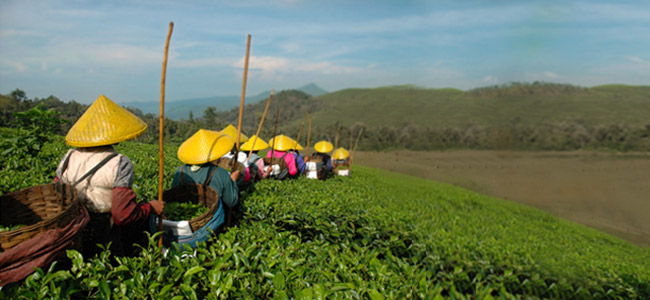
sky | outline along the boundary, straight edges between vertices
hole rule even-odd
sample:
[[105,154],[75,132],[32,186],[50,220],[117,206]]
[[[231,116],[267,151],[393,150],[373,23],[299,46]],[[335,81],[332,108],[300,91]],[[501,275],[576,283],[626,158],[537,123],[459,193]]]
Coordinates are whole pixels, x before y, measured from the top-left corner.
[[202,97],[241,95],[247,34],[252,36],[246,94],[251,95],[273,89],[277,91],[315,83],[329,92],[350,88],[365,88],[409,84],[427,88],[456,88],[464,90],[503,83],[541,81],[573,84],[587,87],[612,83],[638,85],[650,85],[650,1],[387,1],[350,0],[313,1],[303,0],[257,1],[177,1],[155,0],[127,1],[59,1],[1,0],[0,5],[0,94],[7,94],[16,89],[24,90],[29,98],[55,96],[64,101],[74,100],[81,103],[92,103],[101,93],[117,102],[159,101],[161,96],[161,77],[165,43],[170,21],[174,22],[166,74],[165,101]]

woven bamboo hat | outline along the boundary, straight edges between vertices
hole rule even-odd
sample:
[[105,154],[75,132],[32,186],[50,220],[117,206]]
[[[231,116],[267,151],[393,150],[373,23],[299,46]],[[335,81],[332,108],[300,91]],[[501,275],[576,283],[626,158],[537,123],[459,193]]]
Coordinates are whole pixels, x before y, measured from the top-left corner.
[[[241,150],[246,151],[251,151],[251,147],[253,151],[257,151],[264,150],[270,148],[270,147],[263,139],[259,138],[258,139],[256,135],[252,135],[248,140],[248,141],[241,145]],[[254,146],[253,144],[254,141]]]
[[[229,136],[235,141],[237,141],[237,137],[238,129],[231,124],[230,124],[227,126],[222,130],[220,132]],[[241,134],[240,139],[240,143],[243,143],[249,140],[249,138],[242,133]]]
[[216,160],[230,151],[233,147],[235,143],[231,137],[225,134],[215,131],[200,129],[192,136],[184,142],[178,149],[177,155],[182,162],[186,164],[199,165]]
[[343,160],[348,158],[350,154],[349,153],[347,150],[341,147],[342,148],[338,148],[335,150],[334,151],[332,155],[332,158],[336,160]]
[[333,150],[333,146],[330,142],[322,140],[324,141],[322,141],[317,142],[314,146],[314,148],[317,152],[322,153],[327,153]]
[[92,147],[110,145],[125,141],[136,137],[145,132],[147,127],[145,122],[127,110],[121,107],[103,95],[100,95],[69,130],[65,138],[67,144],[74,147]]
[[296,142],[294,149],[300,151],[300,150],[304,150],[304,148],[299,144],[295,141],[293,142]]
[[279,151],[287,151],[291,149],[295,146],[296,142],[292,139],[284,135],[278,135],[275,137],[270,139],[268,143],[274,150]]

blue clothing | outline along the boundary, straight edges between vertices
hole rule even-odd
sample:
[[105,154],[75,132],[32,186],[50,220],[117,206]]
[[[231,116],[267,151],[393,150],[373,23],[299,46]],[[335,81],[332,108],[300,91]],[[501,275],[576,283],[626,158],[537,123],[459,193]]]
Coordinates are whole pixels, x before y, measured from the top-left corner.
[[[172,242],[176,242],[180,244],[187,244],[193,248],[197,248],[197,243],[207,241],[219,228],[225,221],[225,211],[224,204],[229,208],[236,206],[238,202],[238,188],[235,182],[232,181],[228,172],[224,169],[210,163],[199,166],[201,167],[195,171],[191,170],[191,165],[187,165],[180,166],[174,175],[172,182],[172,188],[183,183],[188,184],[203,184],[212,171],[217,168],[208,185],[215,190],[219,196],[219,208],[209,222],[201,228],[195,231],[190,235],[177,236],[167,233],[163,233],[163,243],[168,248]],[[157,220],[153,215],[150,219],[150,227],[152,232],[157,232]],[[181,169],[183,172],[183,179],[181,182]]]
[[298,174],[303,174],[305,173],[306,165],[303,158],[298,152],[294,152],[295,160],[296,158],[296,163],[298,171]]
[[202,165],[197,171],[193,172],[191,169],[191,165],[181,165],[172,178],[172,188],[181,184],[181,167],[184,175],[183,181],[187,184],[203,184],[213,169],[218,168],[218,170],[213,174],[212,179],[209,184],[219,195],[224,204],[231,208],[237,205],[238,201],[238,188],[235,182],[231,181],[230,174],[226,170],[211,163],[207,163]]

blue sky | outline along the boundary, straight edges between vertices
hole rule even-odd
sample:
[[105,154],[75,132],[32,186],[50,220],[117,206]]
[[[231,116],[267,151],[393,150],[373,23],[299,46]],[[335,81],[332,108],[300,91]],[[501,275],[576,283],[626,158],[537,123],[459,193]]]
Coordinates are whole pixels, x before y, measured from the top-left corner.
[[65,101],[72,100],[89,104],[101,93],[117,102],[159,101],[164,45],[169,22],[174,21],[167,72],[166,101],[197,97],[240,95],[247,33],[252,35],[247,96],[267,90],[295,88],[313,82],[331,92],[347,88],[410,84],[431,88],[454,87],[462,90],[514,81],[547,81],[589,86],[611,83],[650,85],[650,1],[432,1],[300,1],[56,1],[2,0],[0,4],[0,93],[7,94],[17,88],[24,90],[29,98],[54,95]]

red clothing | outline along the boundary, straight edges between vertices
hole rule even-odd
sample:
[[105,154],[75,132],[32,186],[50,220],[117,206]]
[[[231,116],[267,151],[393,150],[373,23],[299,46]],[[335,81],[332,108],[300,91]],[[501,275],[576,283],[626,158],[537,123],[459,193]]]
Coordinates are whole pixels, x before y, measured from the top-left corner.
[[294,175],[298,172],[296,167],[295,158],[293,154],[294,153],[288,153],[284,151],[274,151],[276,150],[267,152],[266,158],[270,158],[271,157],[271,153],[273,152],[273,156],[280,158],[284,156],[284,159],[287,165],[289,171],[289,175]]
[[111,212],[115,224],[119,226],[129,225],[144,218],[148,217],[151,212],[152,208],[149,203],[139,204],[136,201],[136,194],[131,188],[125,187],[115,187],[112,192],[111,198],[112,202]]

